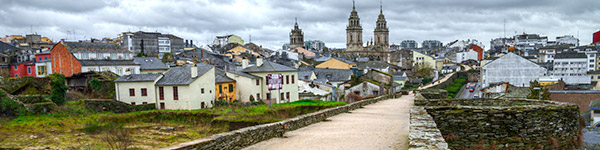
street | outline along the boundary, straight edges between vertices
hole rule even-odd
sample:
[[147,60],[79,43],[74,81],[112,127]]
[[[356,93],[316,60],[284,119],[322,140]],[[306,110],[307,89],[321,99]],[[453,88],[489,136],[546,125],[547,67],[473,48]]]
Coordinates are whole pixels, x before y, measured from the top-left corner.
[[473,99],[475,94],[477,94],[481,89],[480,85],[477,84],[477,82],[471,82],[470,84],[475,86],[475,88],[473,92],[470,92],[469,89],[466,89],[466,85],[468,84],[463,85],[462,90],[461,88],[462,93],[459,93],[460,97],[459,95],[458,98],[465,99]]

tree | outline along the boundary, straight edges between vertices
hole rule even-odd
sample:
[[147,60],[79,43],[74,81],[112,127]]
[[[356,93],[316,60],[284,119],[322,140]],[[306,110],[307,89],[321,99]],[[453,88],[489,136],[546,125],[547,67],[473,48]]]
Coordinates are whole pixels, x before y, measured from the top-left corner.
[[173,57],[171,53],[164,53],[162,59],[162,61],[166,63],[167,62],[172,62],[173,61]]
[[431,64],[427,62],[423,62],[422,64],[418,64],[414,66],[415,75],[420,78],[431,78],[433,76],[434,70],[434,69]]
[[[547,88],[542,87],[538,81],[532,81],[534,82],[530,82],[530,85],[529,90],[531,91],[529,95],[526,97],[529,99],[539,99],[540,91],[542,91],[541,97],[542,96],[541,100],[550,100],[549,95],[550,97],[550,94]],[[539,88],[540,89],[535,89],[535,88]]]
[[63,105],[65,101],[66,91],[68,88],[65,84],[65,76],[61,74],[51,74],[49,76],[51,80],[52,89],[51,91],[50,98],[55,104],[59,105]]
[[136,57],[147,57],[147,54],[146,54],[142,52],[138,52],[136,55]]

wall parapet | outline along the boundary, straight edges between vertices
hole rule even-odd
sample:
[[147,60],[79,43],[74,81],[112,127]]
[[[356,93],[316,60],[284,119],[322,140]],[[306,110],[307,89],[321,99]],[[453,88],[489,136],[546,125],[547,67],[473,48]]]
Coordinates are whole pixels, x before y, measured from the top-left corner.
[[442,135],[436,124],[431,116],[427,112],[423,107],[419,106],[415,106],[410,108],[410,122],[409,145],[409,150],[420,150],[424,149],[431,150],[449,150],[448,145]]
[[303,115],[277,122],[252,126],[228,132],[217,134],[207,137],[160,149],[163,150],[192,150],[196,149],[209,150],[221,150],[240,149],[257,143],[266,140],[276,137],[282,137],[285,132],[295,130],[324,120],[329,117],[348,112],[376,102],[391,98],[387,95],[377,97],[375,98],[362,100],[345,105],[327,109]]

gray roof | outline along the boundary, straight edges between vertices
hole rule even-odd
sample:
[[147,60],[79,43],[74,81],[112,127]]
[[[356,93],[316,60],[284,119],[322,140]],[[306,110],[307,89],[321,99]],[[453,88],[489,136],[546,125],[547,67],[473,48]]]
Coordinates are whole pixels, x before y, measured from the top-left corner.
[[587,55],[583,53],[567,52],[563,53],[559,53],[555,55],[555,59],[562,59],[579,58],[587,58]]
[[243,72],[237,71],[229,71],[227,72],[242,76],[247,77],[253,79],[260,78],[260,77],[249,74]]
[[139,64],[142,70],[149,69],[167,69],[170,67],[162,62],[162,61],[155,57],[134,57],[134,62],[135,64]]
[[164,74],[164,77],[159,80],[156,84],[157,85],[188,85],[194,81],[194,80],[203,75],[215,66],[204,64],[196,64],[197,70],[198,77],[194,78],[191,78],[191,66],[187,66],[179,67],[172,68]]
[[10,44],[2,42],[0,42],[0,53],[2,53],[6,51],[21,50],[21,49]]
[[125,49],[120,46],[115,44],[101,43],[93,43],[73,42],[63,42],[63,44],[69,51],[73,53],[76,52],[94,52],[99,53],[97,52],[106,53],[132,53],[132,52]]
[[313,72],[312,70],[300,70],[300,69],[299,67],[298,75],[298,79],[310,80],[303,77],[308,76],[310,79],[310,77]]
[[358,68],[361,69],[371,68],[383,69],[389,67],[390,69],[393,68],[400,68],[400,67],[390,64],[386,62],[380,61],[367,61],[369,62],[360,63],[358,64]]
[[215,71],[215,82],[218,83],[234,82],[236,81],[232,79],[225,75],[224,72],[220,71]]
[[352,75],[352,70],[346,69],[334,69],[318,68],[302,67],[298,69],[300,70],[298,73],[299,79],[304,79],[304,76],[309,76],[314,72],[317,78],[316,81],[320,81],[324,82],[324,83],[328,81],[331,82],[341,82],[350,80]]
[[243,69],[242,72],[280,72],[293,71],[297,71],[296,69],[286,66],[268,61],[264,61],[262,65],[260,66],[253,66]]
[[393,80],[396,81],[405,81],[407,77],[399,76],[393,76]]
[[133,74],[129,75],[125,75],[120,77],[113,82],[140,82],[149,81],[153,81],[160,77],[163,74]]
[[321,57],[315,58],[315,61],[319,62],[323,62],[328,60],[332,58],[333,57],[328,57],[325,56]]
[[78,60],[81,64],[83,66],[114,66],[131,65],[139,65],[135,63],[134,64],[133,60]]

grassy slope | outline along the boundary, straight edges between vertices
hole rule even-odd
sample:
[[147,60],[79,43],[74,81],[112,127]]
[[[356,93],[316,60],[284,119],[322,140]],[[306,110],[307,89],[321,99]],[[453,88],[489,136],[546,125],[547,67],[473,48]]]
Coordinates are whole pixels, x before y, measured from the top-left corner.
[[[209,109],[191,110],[153,110],[118,114],[107,112],[99,113],[86,110],[81,102],[69,102],[66,106],[62,106],[59,111],[50,114],[26,116],[21,116],[14,118],[0,118],[0,147],[17,147],[40,148],[48,147],[54,149],[64,149],[72,147],[82,147],[97,148],[106,147],[105,142],[101,141],[103,126],[114,124],[122,124],[124,128],[132,131],[132,135],[136,148],[149,149],[168,146],[174,143],[179,143],[227,131],[227,126],[211,126],[212,120],[224,121],[265,123],[278,121],[301,114],[313,112],[320,109],[344,105],[344,102],[332,102],[309,100],[296,101],[298,102],[275,105],[270,110],[268,105],[261,105],[246,107],[218,107]],[[164,131],[159,129],[165,127],[173,127],[174,131]]]

